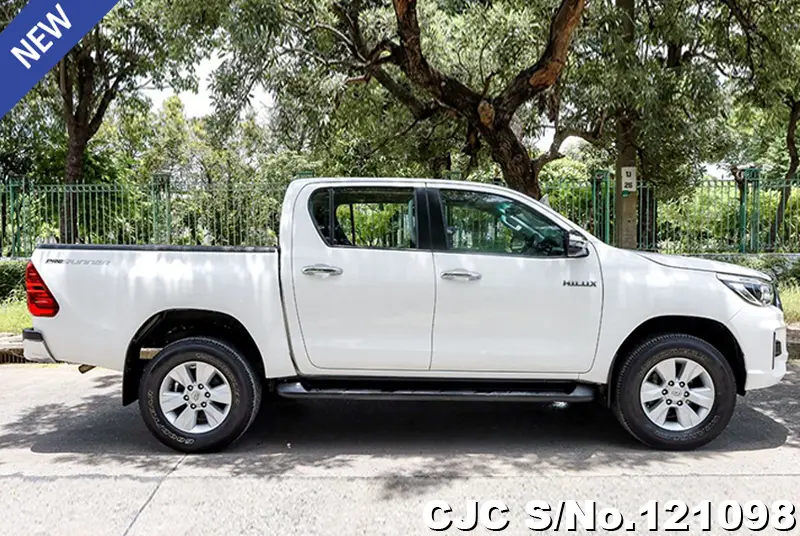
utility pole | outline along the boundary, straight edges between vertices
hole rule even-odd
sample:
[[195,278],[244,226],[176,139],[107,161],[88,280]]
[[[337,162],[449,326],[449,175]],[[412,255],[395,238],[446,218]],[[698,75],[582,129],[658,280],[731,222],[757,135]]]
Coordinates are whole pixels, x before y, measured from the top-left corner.
[[[629,96],[620,103],[616,111],[616,143],[617,153],[615,170],[616,180],[616,212],[615,216],[616,232],[616,243],[618,247],[633,249],[637,247],[638,198],[637,187],[638,175],[636,171],[636,134],[633,111]],[[620,65],[620,72],[626,72],[629,68],[635,52],[635,0],[616,0],[616,5],[623,15],[622,32],[622,42],[617,51],[617,59]]]

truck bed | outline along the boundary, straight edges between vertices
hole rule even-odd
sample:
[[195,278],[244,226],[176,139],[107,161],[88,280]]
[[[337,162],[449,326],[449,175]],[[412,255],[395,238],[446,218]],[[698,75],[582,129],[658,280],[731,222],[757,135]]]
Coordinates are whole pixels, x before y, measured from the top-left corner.
[[122,371],[129,344],[137,332],[159,313],[175,310],[211,310],[226,314],[249,326],[260,326],[252,334],[263,355],[288,355],[278,273],[279,253],[275,247],[187,246],[137,245],[121,246],[99,245],[42,245],[36,249],[31,261],[59,304],[59,313],[53,318],[34,317],[34,327],[46,334],[45,342],[49,351],[61,361],[88,364]]

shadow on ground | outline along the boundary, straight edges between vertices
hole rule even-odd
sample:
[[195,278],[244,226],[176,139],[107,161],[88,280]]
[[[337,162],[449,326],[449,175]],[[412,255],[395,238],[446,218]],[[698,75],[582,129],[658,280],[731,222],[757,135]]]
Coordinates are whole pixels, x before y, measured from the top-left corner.
[[[386,494],[404,493],[434,484],[437,479],[494,474],[502,466],[526,475],[556,470],[582,471],[602,466],[638,470],[654,463],[679,463],[679,454],[649,450],[628,436],[605,408],[593,404],[559,407],[519,403],[385,402],[320,401],[288,402],[265,406],[251,430],[229,450],[221,454],[186,457],[182,465],[237,476],[275,477],[300,469],[345,470],[357,463],[378,464],[390,460],[387,485]],[[98,373],[91,379],[94,386],[76,405],[33,404],[0,428],[0,449],[21,448],[52,456],[56,462],[86,464],[112,462],[134,467],[168,471],[180,458],[153,439],[139,417],[138,406],[120,407],[120,376]],[[725,433],[708,447],[690,454],[694,457],[775,448],[783,445],[798,446],[795,439],[800,431],[800,374],[795,369],[779,386],[740,398],[734,418]]]

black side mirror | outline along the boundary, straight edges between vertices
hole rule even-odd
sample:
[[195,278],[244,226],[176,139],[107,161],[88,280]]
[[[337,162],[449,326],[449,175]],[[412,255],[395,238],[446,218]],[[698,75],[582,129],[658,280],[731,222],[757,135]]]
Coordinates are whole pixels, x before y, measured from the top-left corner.
[[588,242],[584,236],[574,231],[567,231],[565,234],[565,250],[567,253],[567,257],[572,258],[582,258],[590,255]]

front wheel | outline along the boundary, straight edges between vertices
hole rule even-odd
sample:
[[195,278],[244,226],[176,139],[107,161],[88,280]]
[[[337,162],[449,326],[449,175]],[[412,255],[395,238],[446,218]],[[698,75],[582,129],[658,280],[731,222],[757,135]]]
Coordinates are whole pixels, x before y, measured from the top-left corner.
[[140,385],[139,402],[141,414],[150,431],[164,444],[176,450],[188,453],[217,451],[225,447],[240,437],[252,423],[260,406],[261,384],[247,360],[237,350],[220,340],[198,337],[193,337],[176,341],[163,348],[145,370]]
[[672,450],[689,450],[705,445],[717,437],[727,426],[733,414],[736,398],[736,381],[729,364],[716,348],[699,338],[682,334],[669,334],[656,337],[641,344],[626,357],[614,384],[612,407],[619,421],[634,437],[651,447]]

